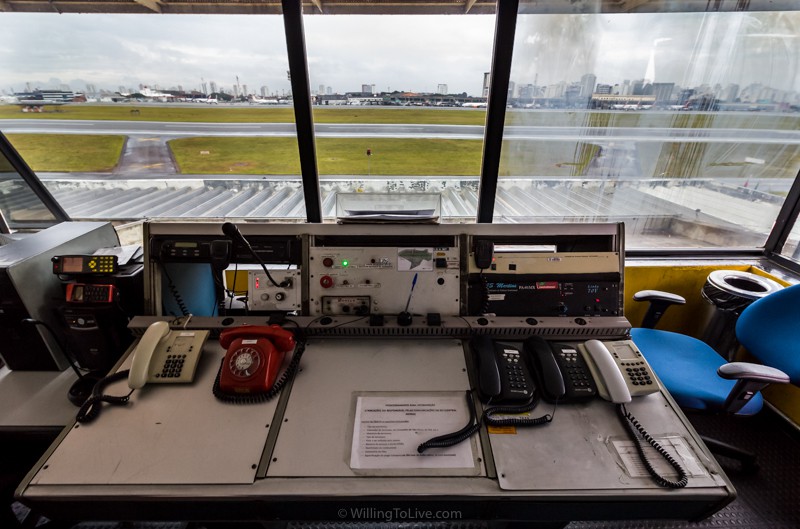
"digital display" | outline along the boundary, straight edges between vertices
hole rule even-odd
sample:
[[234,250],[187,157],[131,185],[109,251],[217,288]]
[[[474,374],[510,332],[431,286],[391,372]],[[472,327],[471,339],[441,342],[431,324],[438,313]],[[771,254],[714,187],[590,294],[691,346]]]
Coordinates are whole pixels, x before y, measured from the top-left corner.
[[84,297],[84,287],[81,285],[77,285],[72,289],[72,294],[71,301],[83,301]]
[[614,350],[618,355],[619,359],[624,360],[635,360],[639,358],[636,352],[630,345],[626,344],[613,344],[612,346]]
[[185,242],[179,241],[174,243],[174,247],[177,248],[195,248],[199,245],[195,242]]
[[83,270],[83,258],[79,257],[64,257],[62,260],[62,264],[61,271],[66,274],[73,273],[81,273]]

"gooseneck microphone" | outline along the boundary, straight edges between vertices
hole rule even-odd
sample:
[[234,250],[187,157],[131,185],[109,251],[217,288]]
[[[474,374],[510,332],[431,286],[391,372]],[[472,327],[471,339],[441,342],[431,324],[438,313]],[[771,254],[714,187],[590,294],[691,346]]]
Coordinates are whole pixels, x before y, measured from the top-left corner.
[[255,251],[247,240],[242,234],[236,225],[230,222],[225,222],[222,226],[222,232],[234,241],[237,241],[246,247],[256,260],[260,264],[268,279],[275,287],[282,288],[289,287],[290,283],[286,281],[278,283],[274,280],[261,257]]

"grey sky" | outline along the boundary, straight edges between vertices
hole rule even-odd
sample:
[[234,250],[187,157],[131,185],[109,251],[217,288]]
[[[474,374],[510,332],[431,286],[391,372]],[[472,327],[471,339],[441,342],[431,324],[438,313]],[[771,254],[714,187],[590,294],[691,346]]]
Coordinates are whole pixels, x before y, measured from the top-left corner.
[[[110,90],[141,85],[200,89],[202,79],[230,90],[237,80],[256,94],[265,85],[271,93],[289,92],[283,20],[278,16],[73,15],[0,13],[0,92],[21,91],[29,81],[32,87],[54,88],[56,82],[68,83],[73,90],[84,90],[87,83]],[[800,13],[718,13],[610,15],[543,15],[519,16],[512,82],[544,84],[578,81],[583,74],[594,73],[598,82],[611,84],[642,78],[651,70],[657,82],[672,82],[685,86],[759,82],[780,90],[800,91]],[[312,91],[323,85],[339,92],[360,90],[362,84],[374,84],[377,91],[400,90],[435,92],[438,84],[446,84],[450,92],[480,95],[483,73],[490,68],[495,18],[488,16],[309,16],[304,18]]]
[[[119,86],[158,85],[164,88],[181,85],[185,88],[199,88],[202,79],[231,89],[237,78],[253,92],[266,84],[271,92],[288,90],[286,48],[282,17],[272,16],[51,15],[2,13],[0,19],[0,90],[22,90],[26,82],[45,89],[56,78],[82,91],[88,81],[100,87],[117,90]],[[360,90],[362,84],[375,84],[377,89],[436,91],[438,83],[447,84],[451,92],[480,93],[483,75],[490,68],[494,21],[491,16],[431,17],[391,16],[312,16],[304,18],[312,90],[322,84],[340,92]]]

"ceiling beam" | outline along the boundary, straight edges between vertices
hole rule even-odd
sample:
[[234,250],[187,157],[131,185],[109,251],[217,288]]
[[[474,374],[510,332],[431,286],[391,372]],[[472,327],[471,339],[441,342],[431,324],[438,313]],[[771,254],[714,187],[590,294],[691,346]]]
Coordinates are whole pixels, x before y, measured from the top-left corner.
[[157,13],[162,13],[161,4],[156,0],[133,0],[137,3]]

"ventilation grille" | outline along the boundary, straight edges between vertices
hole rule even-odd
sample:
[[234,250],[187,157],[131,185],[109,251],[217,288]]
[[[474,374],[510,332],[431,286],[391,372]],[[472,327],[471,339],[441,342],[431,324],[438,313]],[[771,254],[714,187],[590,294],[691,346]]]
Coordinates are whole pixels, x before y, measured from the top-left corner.
[[[320,318],[298,317],[292,319],[305,335],[319,337],[447,337],[466,338],[473,335],[489,335],[496,338],[521,339],[533,335],[559,339],[601,338],[612,339],[627,336],[631,327],[628,321],[621,317],[607,317],[575,320],[555,317],[525,319],[509,317],[442,317],[442,326],[427,326],[421,317],[416,325],[400,326],[390,319],[382,326],[372,326],[362,317],[332,317],[325,326],[320,322]],[[169,320],[174,330],[184,328],[188,330],[211,329],[211,339],[216,338],[221,330],[242,325],[264,325],[271,322],[259,317],[240,317],[236,318],[193,318],[184,326],[182,320]],[[151,323],[165,318],[135,316],[129,327],[134,336],[140,337]],[[293,325],[286,325],[289,330]]]

